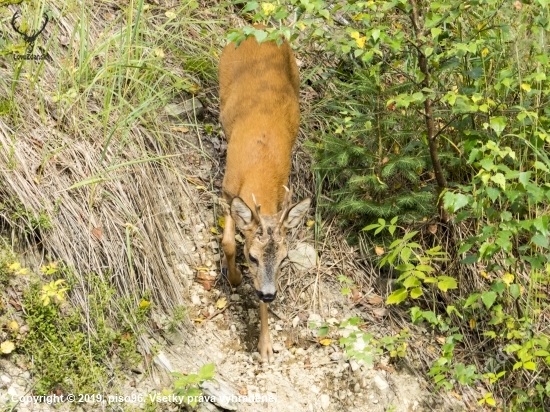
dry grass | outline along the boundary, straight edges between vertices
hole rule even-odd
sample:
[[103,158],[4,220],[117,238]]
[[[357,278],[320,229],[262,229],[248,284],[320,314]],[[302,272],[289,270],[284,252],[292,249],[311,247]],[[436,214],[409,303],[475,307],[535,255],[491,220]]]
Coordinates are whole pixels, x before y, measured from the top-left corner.
[[[34,62],[9,59],[0,67],[0,92],[5,110],[0,119],[0,222],[23,254],[39,254],[44,259],[60,259],[82,275],[82,286],[72,292],[74,302],[85,307],[89,290],[85,283],[86,273],[94,272],[115,285],[121,296],[126,296],[137,304],[147,292],[160,312],[170,313],[174,307],[184,305],[185,286],[193,267],[202,265],[201,255],[193,256],[195,228],[204,215],[201,210],[205,199],[211,199],[188,182],[193,164],[208,162],[208,155],[193,148],[203,127],[192,118],[188,121],[169,122],[163,112],[164,105],[189,94],[189,89],[210,80],[207,73],[188,73],[180,65],[187,57],[197,54],[207,66],[214,66],[216,45],[191,40],[184,45],[181,31],[196,33],[202,29],[218,35],[221,30],[206,14],[191,18],[183,6],[178,10],[183,18],[175,23],[160,12],[176,6],[175,1],[150,13],[143,12],[138,33],[142,38],[129,43],[131,25],[127,23],[131,11],[123,11],[113,4],[59,3],[50,5],[52,17],[41,38],[51,60]],[[23,17],[40,16],[40,10],[21,6]],[[2,21],[8,23],[17,5],[2,10]],[[85,15],[86,29],[81,31],[78,23],[81,15]],[[15,43],[19,40],[14,33],[9,33],[10,40]]]

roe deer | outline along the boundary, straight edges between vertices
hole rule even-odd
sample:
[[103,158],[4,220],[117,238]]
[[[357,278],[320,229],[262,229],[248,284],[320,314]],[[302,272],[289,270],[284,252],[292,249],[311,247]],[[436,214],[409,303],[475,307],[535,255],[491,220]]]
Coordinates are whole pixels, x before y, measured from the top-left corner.
[[299,127],[299,72],[294,56],[286,41],[279,46],[274,42],[258,43],[253,37],[243,41],[237,48],[233,42],[224,48],[219,65],[220,102],[220,118],[228,143],[226,168],[222,188],[223,199],[231,206],[225,212],[225,224],[222,242],[224,257],[221,270],[234,287],[242,282],[242,275],[235,265],[235,225],[245,236],[244,251],[256,292],[260,300],[260,318],[261,324],[258,348],[263,362],[274,360],[268,324],[267,304],[276,298],[276,284],[281,263],[287,254],[285,242],[287,229],[297,226],[309,207],[310,198],[292,205],[292,192],[287,187],[291,164],[291,152]]

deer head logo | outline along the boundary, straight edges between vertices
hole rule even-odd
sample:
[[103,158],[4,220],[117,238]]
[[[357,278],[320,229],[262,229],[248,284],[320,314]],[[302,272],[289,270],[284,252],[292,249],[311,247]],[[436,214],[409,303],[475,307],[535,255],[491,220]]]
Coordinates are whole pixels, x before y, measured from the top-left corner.
[[11,20],[11,25],[16,32],[22,36],[27,46],[27,53],[31,53],[34,45],[34,43],[37,38],[44,30],[49,20],[48,15],[44,14],[44,21],[40,29],[30,35],[25,32],[20,31],[19,27],[16,26],[16,20],[21,15],[17,11],[13,16]]

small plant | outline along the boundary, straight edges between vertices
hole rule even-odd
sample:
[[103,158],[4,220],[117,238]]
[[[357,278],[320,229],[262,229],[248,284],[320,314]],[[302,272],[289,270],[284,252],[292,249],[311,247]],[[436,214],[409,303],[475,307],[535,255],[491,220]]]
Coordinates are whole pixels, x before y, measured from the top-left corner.
[[176,396],[184,398],[189,405],[193,407],[197,405],[199,397],[201,396],[202,392],[199,386],[202,382],[213,379],[215,367],[214,363],[210,363],[202,366],[198,374],[184,374],[177,372],[171,374],[178,379],[173,384],[174,388],[172,393]]
[[342,285],[341,293],[345,296],[350,294],[352,290],[353,286],[353,280],[344,275],[338,275],[337,279]]
[[[442,262],[448,260],[446,253],[442,251],[441,245],[423,251],[420,244],[411,240],[419,231],[412,231],[407,233],[401,238],[394,241],[389,245],[387,253],[379,262],[379,268],[387,264],[401,273],[397,280],[403,287],[396,290],[387,298],[386,304],[397,304],[404,301],[408,297],[415,299],[423,295],[422,286],[427,286],[431,284],[436,284],[438,289],[444,292],[458,287],[455,279],[446,275],[433,276],[429,274],[437,271],[433,264],[437,262]],[[385,229],[393,236],[398,227],[396,223],[399,218],[395,217],[388,224],[381,217],[378,222],[367,226],[363,230],[373,230],[376,235]],[[380,254],[385,254],[382,249]]]
[[66,281],[62,279],[58,279],[58,280],[50,282],[49,284],[43,286],[40,299],[42,300],[44,306],[49,305],[51,301],[56,304],[59,304],[65,301],[65,293],[69,289],[65,287],[61,287]]

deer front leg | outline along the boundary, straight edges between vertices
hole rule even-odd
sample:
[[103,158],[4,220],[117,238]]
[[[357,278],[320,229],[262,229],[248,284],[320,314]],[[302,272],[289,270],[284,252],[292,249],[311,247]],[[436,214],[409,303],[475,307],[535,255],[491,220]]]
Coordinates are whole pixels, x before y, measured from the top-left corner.
[[261,323],[260,334],[259,340],[258,347],[262,362],[268,361],[270,364],[274,359],[273,352],[268,323],[268,304],[260,301],[260,319]]
[[228,280],[232,286],[238,286],[242,280],[242,273],[237,269],[235,261],[236,250],[235,235],[235,222],[227,211],[225,214],[225,223],[222,241],[222,246],[224,253],[224,257],[222,263],[222,274],[227,277]]

